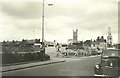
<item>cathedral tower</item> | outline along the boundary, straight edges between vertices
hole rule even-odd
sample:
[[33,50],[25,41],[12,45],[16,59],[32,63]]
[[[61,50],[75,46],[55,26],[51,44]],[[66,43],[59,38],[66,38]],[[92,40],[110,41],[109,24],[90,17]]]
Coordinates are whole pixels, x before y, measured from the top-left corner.
[[107,46],[110,47],[112,47],[112,37],[111,32],[111,28],[109,26],[108,31],[107,42]]

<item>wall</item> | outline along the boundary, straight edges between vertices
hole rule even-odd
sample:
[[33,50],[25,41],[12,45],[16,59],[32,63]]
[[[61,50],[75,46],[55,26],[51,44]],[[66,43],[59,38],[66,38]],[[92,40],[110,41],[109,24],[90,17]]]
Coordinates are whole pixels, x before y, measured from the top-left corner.
[[0,42],[0,52],[2,52],[2,42]]

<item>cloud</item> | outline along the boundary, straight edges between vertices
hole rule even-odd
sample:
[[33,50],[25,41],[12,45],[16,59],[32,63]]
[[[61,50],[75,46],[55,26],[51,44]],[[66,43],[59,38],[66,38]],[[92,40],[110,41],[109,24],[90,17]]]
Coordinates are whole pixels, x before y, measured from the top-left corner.
[[41,3],[39,2],[3,2],[2,4],[1,2],[1,7],[2,11],[10,16],[12,16],[16,18],[29,18],[27,19],[36,18],[40,18],[41,16],[41,12],[42,8],[41,7]]
[[[70,38],[72,38],[72,30],[77,28],[78,30],[79,28],[79,39],[82,40],[94,38],[107,32],[108,27],[111,27],[113,35],[116,36],[118,33],[118,23],[117,16],[118,18],[118,13],[117,8],[118,10],[117,1],[118,0],[99,0],[101,1],[95,0],[51,0],[45,0],[45,38],[49,40],[57,39],[57,40],[61,41],[65,40],[64,41]],[[40,38],[41,36],[41,30],[42,20],[41,16],[42,10],[42,5],[41,0],[40,1],[38,0],[38,2],[27,2],[29,1],[23,2],[2,2],[0,5],[1,10],[0,11],[1,16],[0,20],[0,27],[2,31],[7,36],[3,36],[0,38],[5,39],[12,39],[12,37],[17,39],[26,38],[33,38],[33,30],[34,30],[37,38]],[[53,6],[49,7],[46,5],[49,3],[53,3]],[[8,32],[3,31],[2,29],[7,29]],[[9,34],[14,34],[13,36],[9,36]],[[29,34],[25,34],[28,33],[29,31]]]

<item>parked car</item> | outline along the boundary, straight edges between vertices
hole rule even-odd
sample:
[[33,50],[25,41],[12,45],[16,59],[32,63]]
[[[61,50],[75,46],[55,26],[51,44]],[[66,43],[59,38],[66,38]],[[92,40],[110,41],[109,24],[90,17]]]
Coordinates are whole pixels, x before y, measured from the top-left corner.
[[102,50],[98,50],[97,54],[99,55],[102,54]]
[[91,51],[91,55],[97,55],[97,51],[95,49]]
[[68,56],[77,56],[77,51],[70,49],[65,50],[67,51],[62,52],[63,55]]
[[116,49],[107,49],[109,50],[104,50],[101,56],[101,62],[95,65],[94,68],[94,74],[95,78],[120,78],[120,54],[119,56],[120,52],[119,54],[120,50]]

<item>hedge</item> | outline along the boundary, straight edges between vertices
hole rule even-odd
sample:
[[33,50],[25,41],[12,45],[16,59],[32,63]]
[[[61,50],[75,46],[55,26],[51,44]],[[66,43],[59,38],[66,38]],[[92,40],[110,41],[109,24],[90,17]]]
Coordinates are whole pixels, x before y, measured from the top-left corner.
[[36,61],[43,61],[50,60],[50,56],[42,53],[40,52],[34,53],[33,51],[32,53],[30,52],[26,53],[3,53],[2,56],[2,64],[6,64],[19,63],[23,62]]

